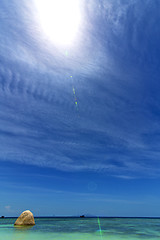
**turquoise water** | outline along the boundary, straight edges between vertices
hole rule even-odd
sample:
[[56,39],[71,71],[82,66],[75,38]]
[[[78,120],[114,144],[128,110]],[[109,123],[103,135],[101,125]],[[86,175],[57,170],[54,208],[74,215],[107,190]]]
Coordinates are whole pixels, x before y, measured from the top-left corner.
[[152,240],[160,240],[160,219],[150,218],[100,218],[100,225],[97,218],[35,218],[36,225],[32,227],[14,227],[15,218],[5,218],[0,220],[0,240],[74,240],[123,240],[129,239],[132,240]]

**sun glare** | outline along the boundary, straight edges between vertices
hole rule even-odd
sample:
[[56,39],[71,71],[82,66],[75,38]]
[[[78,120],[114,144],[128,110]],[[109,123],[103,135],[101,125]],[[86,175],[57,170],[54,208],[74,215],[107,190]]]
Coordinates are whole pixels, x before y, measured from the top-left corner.
[[81,18],[79,2],[79,0],[34,0],[36,8],[37,8],[40,24],[44,32],[47,36],[50,41],[57,45],[71,45],[77,36]]

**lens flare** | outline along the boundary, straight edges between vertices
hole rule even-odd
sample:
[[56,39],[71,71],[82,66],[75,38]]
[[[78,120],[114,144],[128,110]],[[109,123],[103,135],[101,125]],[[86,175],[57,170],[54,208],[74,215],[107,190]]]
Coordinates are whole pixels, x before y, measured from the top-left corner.
[[99,230],[101,238],[101,240],[103,240],[102,235],[102,233],[100,221],[99,216],[98,218],[98,222]]

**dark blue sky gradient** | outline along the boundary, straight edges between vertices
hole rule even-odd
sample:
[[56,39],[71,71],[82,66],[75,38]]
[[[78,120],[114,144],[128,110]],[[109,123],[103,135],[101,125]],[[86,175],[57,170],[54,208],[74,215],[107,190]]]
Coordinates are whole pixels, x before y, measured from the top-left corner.
[[50,42],[41,30],[36,18],[36,10],[32,1],[2,0],[0,4],[0,160],[1,167],[0,182],[1,195],[0,206],[0,214],[10,216],[18,215],[22,210],[31,209],[35,215],[77,215],[84,214],[114,216],[160,216],[159,196],[160,152],[160,65],[160,30],[159,26],[160,18],[159,12],[160,2],[148,0],[95,0],[81,1],[82,22],[78,35],[78,40],[69,48],[59,48]]

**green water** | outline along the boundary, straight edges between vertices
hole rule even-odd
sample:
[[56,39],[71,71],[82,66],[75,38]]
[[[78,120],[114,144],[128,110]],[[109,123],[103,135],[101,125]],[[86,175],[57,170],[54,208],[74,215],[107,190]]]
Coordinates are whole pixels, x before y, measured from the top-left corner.
[[35,218],[36,225],[31,228],[27,227],[14,227],[15,218],[5,218],[0,220],[0,240],[73,240],[71,239],[78,240],[123,240],[127,239],[134,240],[141,240],[139,239],[148,240],[160,240],[160,219],[142,218],[85,218]]

